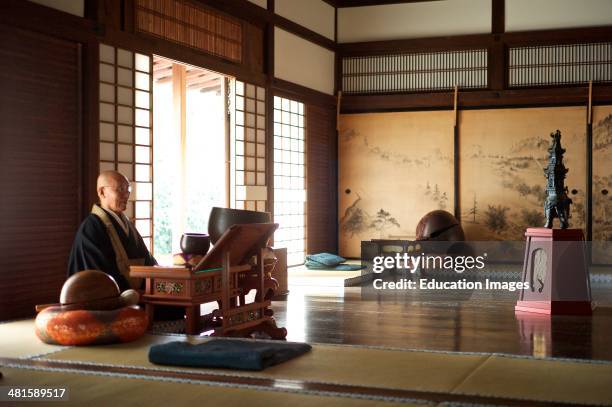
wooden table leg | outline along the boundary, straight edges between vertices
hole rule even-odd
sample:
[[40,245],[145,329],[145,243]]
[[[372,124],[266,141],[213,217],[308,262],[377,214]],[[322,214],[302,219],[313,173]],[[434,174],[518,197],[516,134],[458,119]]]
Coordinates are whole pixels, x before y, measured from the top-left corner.
[[147,315],[148,321],[148,328],[151,328],[153,324],[154,314],[154,305],[149,303],[146,303],[145,306],[145,311]]
[[191,306],[185,307],[186,313],[185,330],[187,335],[195,335],[199,334],[200,306],[198,305],[196,306]]

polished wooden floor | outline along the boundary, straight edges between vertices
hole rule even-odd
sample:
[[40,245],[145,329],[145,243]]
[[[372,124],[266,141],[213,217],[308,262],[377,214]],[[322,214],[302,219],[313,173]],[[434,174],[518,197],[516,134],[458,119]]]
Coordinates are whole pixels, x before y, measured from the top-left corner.
[[274,301],[273,307],[278,325],[288,328],[288,340],[321,343],[337,343],[462,352],[492,352],[532,356],[612,360],[612,285],[592,286],[593,301],[599,304],[591,317],[559,316],[542,316],[535,314],[515,314],[514,307],[518,294],[506,291],[481,291],[463,292],[450,290],[433,292],[406,291],[385,296],[376,296],[369,288],[330,286],[313,278],[312,285],[292,285],[290,276],[289,294],[285,301]]

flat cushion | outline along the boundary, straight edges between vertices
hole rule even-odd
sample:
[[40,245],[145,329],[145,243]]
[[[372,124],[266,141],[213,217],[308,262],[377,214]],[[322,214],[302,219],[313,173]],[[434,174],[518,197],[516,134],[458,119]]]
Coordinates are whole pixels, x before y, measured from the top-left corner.
[[314,270],[324,270],[347,271],[354,271],[363,269],[366,267],[359,264],[340,264],[336,266],[326,266],[320,263],[314,262],[307,259],[305,263],[306,268]]
[[310,262],[319,263],[325,266],[334,267],[346,261],[346,259],[337,255],[328,253],[319,253],[317,254],[307,255],[306,260]]
[[236,339],[215,338],[197,345],[178,341],[152,346],[149,351],[149,361],[156,364],[197,367],[204,367],[227,368],[249,370],[262,370],[267,367],[281,363],[301,355],[311,350],[311,346],[304,343],[279,342]]
[[148,324],[146,312],[133,307],[123,307],[118,309],[101,311],[95,310],[65,310],[60,307],[49,307],[40,312],[36,317],[35,326],[35,332],[39,339],[45,343],[69,346],[104,344],[122,342],[129,342],[140,338],[146,331]]

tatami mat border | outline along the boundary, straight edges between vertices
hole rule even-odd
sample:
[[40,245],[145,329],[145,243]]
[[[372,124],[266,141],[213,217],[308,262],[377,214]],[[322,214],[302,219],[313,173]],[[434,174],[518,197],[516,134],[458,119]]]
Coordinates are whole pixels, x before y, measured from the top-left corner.
[[[262,379],[258,376],[250,375],[248,371],[244,371],[240,374],[235,374],[209,369],[198,370],[168,367],[154,367],[138,366],[138,370],[162,373],[172,373],[202,375],[211,375],[230,380],[243,379]],[[335,392],[322,392],[300,389],[271,388],[264,386],[243,385],[247,388],[274,391],[285,391],[293,393],[347,397],[408,403],[424,402],[422,399],[400,398],[384,396],[369,396],[361,394],[349,393],[354,396],[347,396],[347,393]],[[63,360],[39,358],[35,360],[52,363],[59,363],[77,366],[93,366],[103,368],[110,368],[131,369],[136,367],[128,365]],[[606,404],[591,404],[587,403],[579,404],[549,399],[545,400],[536,400],[525,397],[515,397],[510,400],[521,401],[533,405],[540,403],[540,405],[608,405]],[[474,397],[496,399],[502,398],[491,393],[483,394],[475,394],[452,390],[451,392],[439,394],[469,398]],[[358,388],[362,386],[325,381],[315,381],[299,379],[300,383],[312,385],[339,386],[343,388]],[[223,386],[223,383],[228,384],[228,387],[240,387],[242,384],[189,379],[181,379],[189,382]],[[394,387],[367,386],[373,389],[395,391],[419,391]],[[501,354],[472,353],[473,355],[496,356],[508,356]],[[118,375],[126,375],[131,378],[131,374],[107,372],[109,376]],[[452,352],[439,352],[434,351],[430,353],[437,353],[459,355],[462,353]],[[158,376],[138,375],[132,375],[136,378],[149,378]],[[485,360],[474,369],[470,374],[471,375],[487,361]],[[91,372],[78,369],[66,369],[75,372]],[[476,406],[489,406],[492,404],[468,404]],[[548,358],[547,360],[560,362],[565,360]],[[519,359],[546,360],[535,358],[525,357]],[[48,368],[52,370],[63,371],[59,368]],[[277,383],[280,379],[274,379]],[[293,379],[287,379],[288,383]]]
[[[526,355],[508,354],[510,353],[457,351],[449,351],[430,349],[421,349],[393,347],[378,345],[368,345],[346,344],[333,343],[307,342],[309,345],[318,346],[341,347],[391,351],[408,352],[434,353],[438,354],[459,355],[488,356],[494,356],[510,358],[534,360],[591,364],[612,365],[612,360],[599,360],[571,358],[537,357]],[[149,334],[152,336],[172,336],[185,338],[187,337],[204,340],[214,338],[210,337],[206,337],[190,336],[182,334]],[[266,339],[236,338],[230,338],[233,340],[265,342],[268,343],[278,343],[278,340]],[[287,341],[283,343],[302,343],[300,342]]]
[[[72,373],[78,373],[111,377],[121,377],[138,379],[199,384],[212,386],[258,390],[330,397],[338,397],[401,403],[411,403],[429,405],[438,405],[443,402],[449,405],[480,405],[487,406],[496,405],[511,406],[515,405],[522,406],[547,407],[569,405],[595,405],[586,403],[581,404],[544,400],[537,400],[517,397],[509,398],[491,395],[468,394],[460,392],[429,392],[406,389],[399,389],[329,384],[338,388],[361,390],[359,393],[298,388],[299,384],[308,384],[304,381],[286,380],[286,387],[278,387],[218,381],[161,376],[85,369],[41,366],[31,364],[38,362],[47,362],[59,365],[64,364],[86,367],[99,367],[124,368],[118,365],[106,365],[96,363],[70,362],[40,359],[36,360],[9,362],[0,358],[0,365],[12,368],[30,369],[40,371]],[[364,393],[368,390],[381,393],[408,393],[414,396],[390,396],[380,394]],[[152,371],[157,369],[138,367],[123,367],[127,369],[146,371]],[[263,381],[273,380],[275,386],[282,384],[283,380],[275,379],[259,379]],[[174,373],[191,374],[190,371],[173,372],[168,370],[163,370],[159,373]],[[211,376],[219,376],[216,374],[212,374],[196,371],[195,374],[207,374]],[[325,386],[325,382],[312,382],[311,384]],[[243,376],[239,378],[256,380],[257,378]],[[477,403],[465,403],[470,400],[477,400]]]
[[[140,375],[139,374],[89,370],[35,366],[19,363],[3,363],[0,366],[11,368],[27,369],[46,372],[76,373],[96,376],[117,377],[157,381],[184,383],[219,387],[240,388],[262,391],[266,391],[330,397],[338,397],[399,403],[411,403],[429,405],[433,405],[437,404],[426,400],[401,397],[382,396],[358,393],[307,390],[289,386],[285,387],[273,387],[236,383],[172,377],[164,376]],[[102,367],[109,367],[102,364],[93,363],[71,362],[61,362],[64,363],[78,365],[92,365]],[[144,370],[157,370],[159,369],[138,368]],[[192,371],[181,371],[184,373],[195,373]],[[281,384],[279,380],[275,380],[276,385]],[[124,367],[119,365],[112,365],[112,367]],[[162,370],[160,372],[172,372]]]
[[62,351],[71,349],[74,347],[72,346],[62,346],[61,348],[47,352],[43,352],[38,354],[30,355],[23,356],[18,359],[22,359],[27,360],[30,359],[36,359],[41,358],[47,356],[49,356]]

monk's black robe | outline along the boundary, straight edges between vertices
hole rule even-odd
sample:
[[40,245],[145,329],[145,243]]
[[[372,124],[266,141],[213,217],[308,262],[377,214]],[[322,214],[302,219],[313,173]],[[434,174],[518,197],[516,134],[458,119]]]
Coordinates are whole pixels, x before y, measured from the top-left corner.
[[[83,270],[90,269],[101,270],[112,276],[119,286],[121,291],[131,288],[129,283],[118,268],[115,253],[105,225],[99,217],[90,213],[80,226],[75,238],[68,263],[68,276]],[[144,265],[150,266],[158,264],[146,247],[143,240],[134,227],[129,227],[129,237],[114,218],[108,215],[119,237],[129,259],[135,259],[140,258],[144,259]]]

